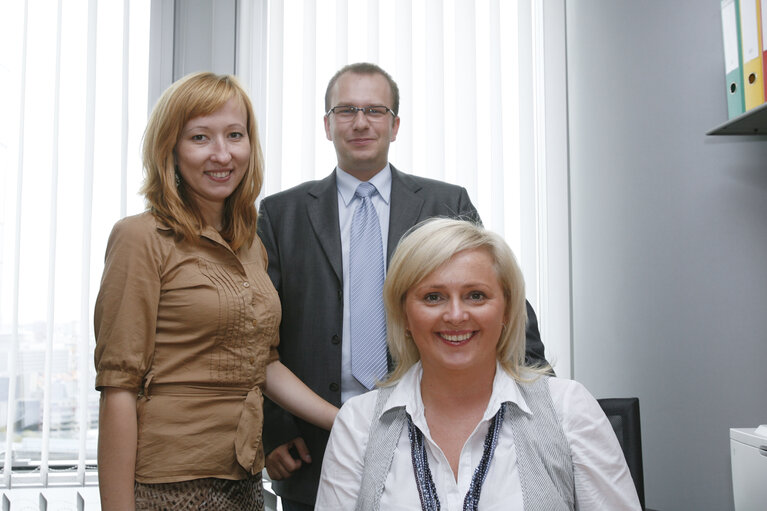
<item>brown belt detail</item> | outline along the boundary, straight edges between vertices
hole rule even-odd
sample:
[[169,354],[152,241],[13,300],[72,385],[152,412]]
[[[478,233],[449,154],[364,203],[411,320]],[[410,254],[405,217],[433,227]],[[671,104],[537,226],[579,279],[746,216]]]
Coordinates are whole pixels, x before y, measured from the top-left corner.
[[[253,475],[260,474],[261,469],[254,466],[262,441],[263,415],[263,397],[259,385],[253,388],[239,387],[195,385],[167,383],[153,383],[151,387],[151,395],[172,395],[207,396],[238,395],[244,397],[242,409],[235,436],[235,449],[238,463]],[[144,387],[144,396],[150,400],[150,384],[153,374],[147,377]]]

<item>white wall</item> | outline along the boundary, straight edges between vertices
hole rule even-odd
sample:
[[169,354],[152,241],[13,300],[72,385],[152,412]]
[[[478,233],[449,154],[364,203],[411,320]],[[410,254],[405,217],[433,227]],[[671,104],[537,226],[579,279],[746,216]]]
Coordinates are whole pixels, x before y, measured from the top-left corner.
[[767,137],[709,137],[705,132],[727,120],[719,0],[594,0],[567,2],[568,79],[572,248],[574,377],[585,384],[597,397],[639,396],[641,408],[647,506],[662,510],[732,510],[728,429],[767,423],[767,212]]

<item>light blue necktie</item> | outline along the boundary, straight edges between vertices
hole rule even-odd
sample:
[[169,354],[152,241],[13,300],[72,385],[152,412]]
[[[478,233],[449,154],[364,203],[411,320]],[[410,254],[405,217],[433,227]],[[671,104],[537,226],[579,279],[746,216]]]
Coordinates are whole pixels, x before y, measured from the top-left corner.
[[359,185],[354,195],[360,198],[360,203],[355,210],[352,219],[350,239],[349,275],[350,281],[350,329],[352,374],[365,388],[372,389],[376,381],[383,379],[387,372],[386,339],[386,327],[382,293],[384,278],[384,264],[380,224],[371,198],[377,191],[374,185],[364,182]]

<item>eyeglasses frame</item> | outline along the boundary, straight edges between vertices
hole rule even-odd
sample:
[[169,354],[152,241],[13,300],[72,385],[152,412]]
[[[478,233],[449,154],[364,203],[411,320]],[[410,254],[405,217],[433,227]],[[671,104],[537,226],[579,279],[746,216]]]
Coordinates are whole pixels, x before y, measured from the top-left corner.
[[366,119],[371,120],[375,120],[368,117],[368,110],[375,108],[382,108],[392,115],[395,120],[397,118],[397,114],[394,113],[392,109],[384,105],[373,105],[361,107],[356,106],[352,105],[336,105],[328,110],[325,115],[328,116],[332,113],[336,114],[335,110],[341,108],[349,109],[354,111],[354,115],[349,121],[353,120],[357,115],[358,112],[362,112]]

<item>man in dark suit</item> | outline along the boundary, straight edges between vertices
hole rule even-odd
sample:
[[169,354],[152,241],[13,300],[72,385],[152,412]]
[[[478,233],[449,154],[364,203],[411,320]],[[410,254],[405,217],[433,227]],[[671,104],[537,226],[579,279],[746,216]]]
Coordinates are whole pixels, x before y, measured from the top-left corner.
[[[345,66],[331,80],[326,91],[324,121],[327,138],[333,142],[339,164],[329,176],[319,181],[308,182],[266,198],[262,201],[258,221],[259,234],[267,250],[269,262],[268,272],[281,298],[282,314],[279,349],[281,361],[321,397],[338,406],[347,399],[369,389],[352,375],[351,360],[350,309],[354,307],[373,308],[372,304],[351,303],[349,285],[350,236],[352,217],[361,200],[354,190],[362,183],[368,182],[376,188],[370,199],[375,208],[380,225],[382,252],[388,261],[402,235],[418,222],[434,216],[458,217],[479,220],[477,212],[464,188],[403,173],[388,163],[389,144],[395,140],[400,122],[398,115],[399,93],[396,84],[384,70],[373,64],[362,63]],[[313,509],[328,433],[292,416],[272,403],[266,402],[263,436],[267,469],[285,511]],[[533,310],[528,303],[527,357],[544,362],[544,351]]]

